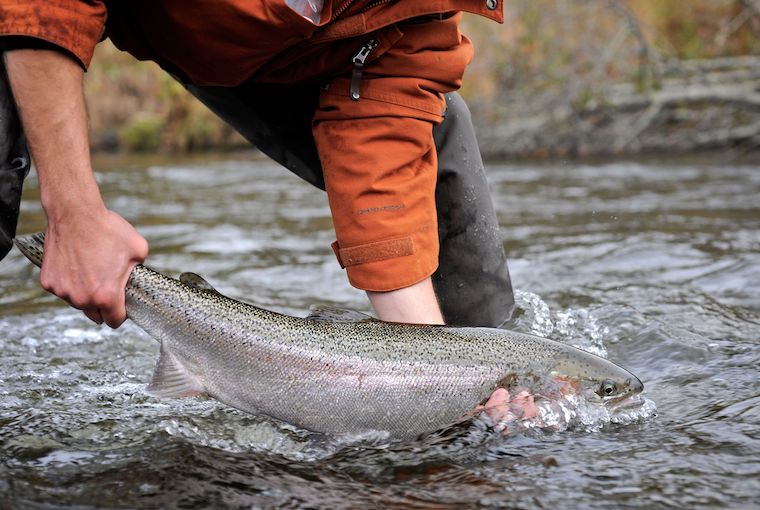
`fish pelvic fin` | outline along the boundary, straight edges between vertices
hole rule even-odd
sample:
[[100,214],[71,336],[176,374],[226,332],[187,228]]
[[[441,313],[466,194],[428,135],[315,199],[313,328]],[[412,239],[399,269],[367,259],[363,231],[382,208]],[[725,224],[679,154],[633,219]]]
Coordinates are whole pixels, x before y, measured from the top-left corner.
[[188,286],[207,291],[220,295],[221,295],[209,282],[199,275],[195,273],[191,272],[183,272],[179,277],[179,281]]
[[43,260],[45,234],[41,232],[38,233],[15,237],[14,242],[23,255],[38,267],[41,267]]
[[305,318],[311,320],[353,322],[368,321],[377,321],[378,319],[361,312],[324,305],[312,305],[310,308],[310,315]]
[[176,357],[162,346],[159,359],[152,380],[147,389],[147,393],[151,396],[162,398],[174,398],[195,396],[204,393],[204,388],[197,378],[192,374],[178,361]]

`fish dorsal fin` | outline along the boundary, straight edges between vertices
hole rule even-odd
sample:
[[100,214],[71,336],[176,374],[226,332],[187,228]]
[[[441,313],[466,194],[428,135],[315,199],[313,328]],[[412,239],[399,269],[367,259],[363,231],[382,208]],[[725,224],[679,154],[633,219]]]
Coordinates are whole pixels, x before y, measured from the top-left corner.
[[179,281],[189,286],[199,289],[208,291],[217,294],[221,295],[211,284],[198,274],[191,272],[183,272],[179,277]]
[[152,396],[162,398],[188,397],[197,395],[203,393],[204,389],[200,382],[168,351],[162,345],[159,359],[152,380],[147,389],[147,393]]
[[326,305],[312,305],[310,308],[310,315],[306,318],[311,320],[332,321],[355,322],[364,321],[378,321],[373,317],[361,312],[334,307]]

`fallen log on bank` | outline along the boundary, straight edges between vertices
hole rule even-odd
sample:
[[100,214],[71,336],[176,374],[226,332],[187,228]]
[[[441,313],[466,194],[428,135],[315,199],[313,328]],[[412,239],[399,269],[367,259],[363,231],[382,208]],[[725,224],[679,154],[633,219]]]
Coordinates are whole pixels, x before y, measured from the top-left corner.
[[[663,154],[686,154],[706,151],[731,149],[733,156],[747,155],[760,149],[760,57],[738,57],[702,61],[668,62],[662,68],[659,84],[643,91],[634,84],[616,84],[597,91],[580,105],[559,100],[538,112],[526,114],[524,106],[515,106],[515,115],[495,125],[480,122],[475,108],[481,149],[487,158],[544,157],[597,157]],[[527,100],[517,91],[507,95],[518,105],[525,105]]]

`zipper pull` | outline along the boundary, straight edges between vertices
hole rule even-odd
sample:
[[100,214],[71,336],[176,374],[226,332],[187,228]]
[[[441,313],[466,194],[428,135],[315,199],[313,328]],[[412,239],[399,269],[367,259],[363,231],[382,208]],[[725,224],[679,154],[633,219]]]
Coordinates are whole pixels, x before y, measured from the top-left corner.
[[353,65],[350,86],[350,96],[352,100],[357,101],[360,99],[360,85],[363,68],[367,59],[372,52],[379,44],[377,40],[371,39],[363,45],[359,51],[353,56],[352,61]]

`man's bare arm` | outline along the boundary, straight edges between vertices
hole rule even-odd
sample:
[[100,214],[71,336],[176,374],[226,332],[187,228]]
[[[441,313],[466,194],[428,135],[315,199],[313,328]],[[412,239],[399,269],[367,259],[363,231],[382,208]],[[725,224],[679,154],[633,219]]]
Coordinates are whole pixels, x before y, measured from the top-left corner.
[[148,249],[147,243],[128,222],[105,206],[93,174],[90,160],[86,110],[83,89],[83,70],[74,60],[62,53],[51,50],[13,50],[5,53],[5,64],[32,157],[39,176],[42,206],[48,218],[45,255],[40,278],[42,287],[83,311],[93,321],[117,328],[126,318],[124,289],[133,266],[145,259]]
[[408,287],[388,292],[378,292],[366,291],[374,310],[380,319],[385,321],[430,324],[443,324],[444,322],[437,299],[435,295],[431,279],[429,278]]

